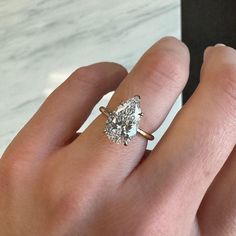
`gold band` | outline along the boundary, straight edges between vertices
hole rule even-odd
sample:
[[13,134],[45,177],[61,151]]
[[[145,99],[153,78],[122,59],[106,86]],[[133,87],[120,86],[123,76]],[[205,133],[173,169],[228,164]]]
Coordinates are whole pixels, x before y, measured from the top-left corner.
[[[137,132],[142,136],[148,140],[154,140],[154,136],[151,134],[150,134],[139,128],[138,128]],[[99,109],[101,113],[102,113],[108,117],[110,112],[109,110],[108,112],[108,109],[102,106],[99,108]]]
[[154,136],[151,134],[150,134],[139,128],[138,128],[137,132],[141,135],[148,140],[154,140]]

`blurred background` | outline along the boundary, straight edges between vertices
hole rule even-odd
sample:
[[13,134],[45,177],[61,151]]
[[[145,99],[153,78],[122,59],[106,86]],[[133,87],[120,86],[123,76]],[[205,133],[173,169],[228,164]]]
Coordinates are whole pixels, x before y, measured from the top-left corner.
[[[180,38],[180,0],[131,0],[127,1],[113,0],[53,0],[49,1],[43,0],[0,0],[0,43],[1,47],[0,60],[0,155],[23,125],[27,122],[50,93],[72,73],[78,67],[101,61],[113,61],[122,64],[130,71],[141,55],[154,43],[163,36],[170,35]],[[155,142],[150,142],[149,148],[152,148],[162,135],[181,106],[181,98],[179,98],[163,125],[155,134],[156,138]],[[98,114],[98,106],[107,104],[111,94],[107,94],[101,101],[99,105],[95,107],[91,115],[82,129],[86,127]]]

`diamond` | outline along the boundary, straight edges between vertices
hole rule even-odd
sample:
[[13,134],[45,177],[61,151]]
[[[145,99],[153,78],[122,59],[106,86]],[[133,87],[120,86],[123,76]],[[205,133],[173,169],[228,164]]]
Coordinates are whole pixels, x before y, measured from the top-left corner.
[[115,111],[109,112],[109,114],[108,118],[106,122],[104,131],[109,139],[118,144],[122,143],[123,141],[124,145],[128,145],[128,144],[131,140],[137,133],[139,126],[140,118],[144,115],[141,111],[140,104],[140,100],[141,100],[140,96],[137,95],[132,98],[127,100],[128,101],[123,102],[117,107]]

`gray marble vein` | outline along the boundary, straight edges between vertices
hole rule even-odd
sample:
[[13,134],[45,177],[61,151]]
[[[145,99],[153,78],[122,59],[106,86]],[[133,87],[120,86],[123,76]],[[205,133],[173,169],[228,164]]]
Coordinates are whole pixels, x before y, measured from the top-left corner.
[[[123,64],[129,71],[144,51],[162,36],[169,35],[180,37],[180,3],[176,0],[132,0],[128,1],[106,0],[62,0],[58,1],[54,0],[49,1],[43,0],[0,0],[0,42],[1,48],[0,61],[0,155],[11,140],[55,87],[65,80],[72,71],[81,66],[100,61],[113,61]],[[157,142],[180,107],[180,98],[172,110],[165,123],[156,134]],[[98,114],[97,105],[83,128]],[[106,104],[111,94],[104,97],[100,104]]]

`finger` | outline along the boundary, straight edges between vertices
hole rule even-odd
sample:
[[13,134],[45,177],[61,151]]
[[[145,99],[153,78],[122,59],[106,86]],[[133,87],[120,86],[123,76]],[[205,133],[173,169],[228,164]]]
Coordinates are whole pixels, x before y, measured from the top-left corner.
[[165,208],[162,213],[163,220],[168,215],[169,219],[188,226],[194,220],[194,216],[205,193],[210,184],[226,160],[235,145],[236,135],[235,129],[236,101],[236,52],[232,48],[226,47],[211,47],[207,54],[202,69],[201,81],[195,93],[179,113],[162,139],[143,164],[137,169],[132,178],[137,179],[152,198],[153,203],[158,205],[165,198]]
[[62,84],[50,95],[38,111],[17,136],[10,146],[11,151],[17,150],[18,156],[21,151],[24,155],[28,152],[37,156],[44,156],[61,146],[62,146],[75,135],[75,133],[85,121],[95,105],[101,98],[106,93],[115,89],[127,73],[123,67],[117,64],[103,62],[84,67],[78,69]]
[[[108,108],[113,110],[123,101],[136,95],[141,95],[141,108],[145,115],[141,120],[140,127],[150,133],[156,130],[160,125],[168,113],[176,99],[181,92],[187,80],[189,63],[189,54],[186,46],[181,42],[174,38],[169,37],[161,40],[149,49],[139,61],[131,72],[120,85],[109,103]],[[103,132],[106,118],[102,113],[69,148],[71,153],[78,159],[78,151],[94,165],[102,165],[106,166],[106,171],[111,173],[115,167],[121,178],[127,175],[135,167],[142,157],[146,148],[147,141],[142,137],[138,135],[130,142],[128,146],[121,145],[111,142]],[[114,177],[118,177],[118,174],[113,173]],[[91,147],[97,147],[93,150]],[[107,164],[111,167],[107,168]]]
[[236,235],[236,227],[235,223],[236,215],[236,191],[235,187],[236,179],[236,175],[235,171],[236,167],[236,146],[233,151],[223,167],[216,177],[205,195],[198,212],[199,223],[201,228],[201,232],[206,235],[222,235],[220,236]]

